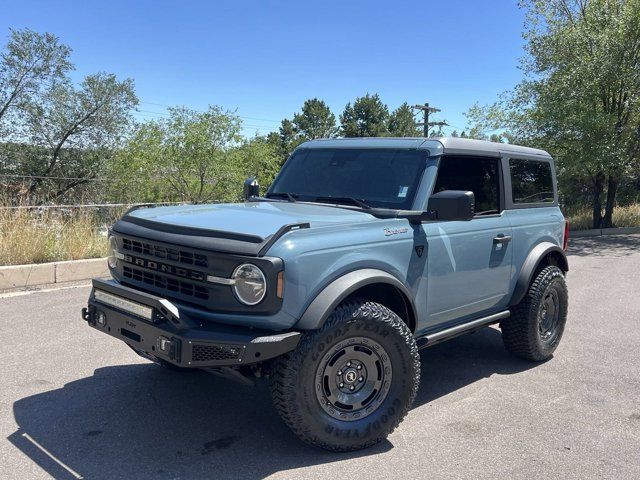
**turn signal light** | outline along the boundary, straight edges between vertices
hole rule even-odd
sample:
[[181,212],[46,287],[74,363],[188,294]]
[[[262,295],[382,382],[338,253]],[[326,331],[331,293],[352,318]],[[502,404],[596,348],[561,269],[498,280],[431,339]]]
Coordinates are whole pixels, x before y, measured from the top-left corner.
[[277,276],[277,284],[276,293],[278,298],[283,298],[284,282],[284,277],[283,279],[284,272],[280,271]]

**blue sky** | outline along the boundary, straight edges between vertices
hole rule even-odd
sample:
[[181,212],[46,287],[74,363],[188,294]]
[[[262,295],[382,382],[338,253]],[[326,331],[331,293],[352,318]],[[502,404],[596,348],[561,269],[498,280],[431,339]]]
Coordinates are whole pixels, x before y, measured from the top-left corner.
[[523,12],[517,8],[517,0],[449,1],[289,1],[228,0],[212,1],[61,1],[0,0],[0,36],[5,44],[9,28],[26,28],[54,33],[73,48],[72,59],[76,66],[75,79],[100,70],[134,79],[141,102],[137,118],[157,118],[165,112],[163,105],[184,105],[200,110],[212,103],[235,111],[243,118],[246,134],[276,130],[282,117],[291,117],[308,97],[324,98],[338,117],[346,103],[367,92],[378,93],[391,110],[406,100],[411,104],[427,102],[442,109],[437,120],[445,119],[459,131],[467,125],[463,113],[476,102],[487,103],[494,101],[499,93],[514,86],[522,78],[517,63],[522,53]]

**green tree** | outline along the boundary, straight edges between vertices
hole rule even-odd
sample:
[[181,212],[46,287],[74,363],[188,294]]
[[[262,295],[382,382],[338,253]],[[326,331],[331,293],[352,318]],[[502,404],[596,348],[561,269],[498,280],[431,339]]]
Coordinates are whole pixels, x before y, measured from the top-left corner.
[[256,176],[264,193],[270,185],[280,169],[281,163],[278,153],[269,142],[266,137],[259,136],[249,139],[243,139],[241,143],[230,151],[231,164],[236,166],[235,173],[236,176],[231,189],[227,198],[232,201],[240,200],[242,196],[243,185],[243,181],[250,176]]
[[0,172],[15,175],[25,175],[26,179],[9,182],[3,187],[11,193],[9,197],[12,202],[39,202],[59,199],[64,196],[69,198],[102,172],[130,122],[130,111],[137,103],[132,80],[119,81],[115,76],[104,73],[87,76],[80,85],[73,84],[68,75],[73,66],[69,59],[71,49],[50,33],[42,34],[26,29],[11,31],[10,38],[0,57]]
[[54,82],[64,78],[67,72],[72,69],[72,65],[69,61],[70,47],[60,43],[57,37],[48,33],[41,34],[27,29],[22,30],[11,30],[10,38],[0,57],[0,125],[11,109],[27,99],[40,93]]
[[336,136],[338,132],[335,116],[325,102],[317,98],[305,100],[300,113],[295,114],[292,122],[298,135],[306,140],[322,138],[331,138]]
[[467,111],[465,115],[471,122],[471,126],[468,131],[463,131],[460,135],[461,138],[468,138],[489,141],[499,143],[526,143],[526,140],[521,140],[515,139],[511,133],[501,128],[497,132],[495,127],[501,127],[503,122],[490,121],[487,119],[493,119],[504,116],[499,107],[495,105],[490,107],[482,107],[476,104]]
[[[87,76],[78,88],[67,80],[56,82],[45,94],[29,99],[22,108],[23,124],[21,136],[29,141],[33,155],[26,158],[23,164],[13,164],[14,171],[34,176],[24,194],[32,201],[55,200],[72,189],[91,181],[103,172],[115,148],[119,145],[126,128],[131,119],[131,110],[138,102],[131,79],[120,81],[112,74],[101,74]],[[47,177],[69,177],[69,180],[47,180]]]
[[389,132],[388,126],[389,116],[388,108],[380,99],[378,94],[371,95],[367,93],[365,96],[357,98],[353,104],[349,103],[345,106],[344,112],[340,116],[342,135],[346,137],[366,137],[387,136]]
[[280,164],[284,163],[294,149],[304,141],[304,137],[300,135],[299,131],[294,122],[288,119],[282,119],[278,132],[272,132],[267,136],[267,140],[277,154],[280,160]]
[[304,141],[320,138],[331,138],[336,136],[338,132],[335,116],[325,102],[316,98],[305,100],[300,113],[294,114],[293,119],[283,119],[278,132],[272,132],[267,136],[267,140],[275,149],[283,164],[293,150]]
[[243,180],[250,175],[257,175],[262,185],[268,185],[279,168],[278,153],[264,136],[247,140],[240,137],[241,121],[239,117],[216,106],[210,106],[206,112],[199,112],[181,107],[169,108],[169,118],[145,122],[139,125],[125,146],[118,154],[113,165],[112,175],[122,180],[113,186],[112,195],[123,196],[129,201],[146,201],[175,200],[193,203],[205,203],[217,201],[236,201],[241,198]]
[[[240,142],[241,120],[237,116],[218,107],[210,107],[204,114],[184,107],[169,108],[169,118],[145,122],[138,127],[130,140],[118,155],[116,169],[128,189],[127,175],[133,174],[139,180],[131,186],[131,192],[137,184],[141,190],[139,194],[149,194],[149,189],[144,184],[150,179],[149,186],[161,182],[160,190],[165,198],[169,195],[173,199],[194,203],[203,203],[226,197],[233,174],[227,163],[227,153],[230,148]],[[155,194],[158,187],[154,186],[151,193]]]
[[414,117],[413,111],[407,102],[406,102],[392,112],[389,118],[388,125],[389,135],[396,137],[413,137],[422,136],[422,131],[416,124]]
[[[526,79],[496,104],[477,111],[474,119],[493,128],[505,128],[512,140],[545,148],[557,157],[561,176],[590,183],[594,227],[610,227],[619,183],[640,155],[640,0],[526,0],[521,3],[527,10],[527,23],[524,36],[527,43],[523,64]],[[606,197],[603,214],[603,198],[606,190]]]

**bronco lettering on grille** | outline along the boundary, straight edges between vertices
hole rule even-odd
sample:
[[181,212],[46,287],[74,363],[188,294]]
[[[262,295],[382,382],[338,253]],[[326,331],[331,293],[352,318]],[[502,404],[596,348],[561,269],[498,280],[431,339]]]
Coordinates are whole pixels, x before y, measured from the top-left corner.
[[198,281],[206,281],[206,275],[207,274],[183,268],[135,257],[125,254],[123,257],[124,262],[163,273]]

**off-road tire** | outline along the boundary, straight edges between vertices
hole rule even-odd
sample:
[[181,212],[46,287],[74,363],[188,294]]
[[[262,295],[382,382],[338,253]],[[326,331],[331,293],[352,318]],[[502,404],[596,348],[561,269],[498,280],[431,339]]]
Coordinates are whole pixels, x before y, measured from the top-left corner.
[[[514,355],[525,360],[539,362],[550,358],[557,347],[563,334],[566,322],[568,303],[568,293],[563,272],[557,266],[546,266],[537,271],[522,301],[511,309],[511,316],[500,324],[504,344],[507,350]],[[545,339],[541,329],[541,324],[544,320],[543,312],[546,312],[545,301],[549,296],[557,298],[557,312],[558,316],[555,322],[555,328],[549,338]]]
[[[270,376],[270,388],[274,406],[284,421],[299,438],[310,445],[332,451],[353,451],[371,446],[385,439],[403,420],[414,400],[418,389],[420,377],[420,361],[415,339],[407,326],[394,312],[375,302],[356,300],[341,304],[326,321],[322,328],[306,333],[296,349],[277,360]],[[323,393],[319,373],[324,368],[323,359],[343,348],[352,348],[359,341],[369,342],[385,352],[389,375],[385,377],[378,371],[375,382],[382,378],[389,378],[386,388],[386,396],[380,398],[378,405],[373,411],[345,420],[335,417],[346,415],[327,402],[322,406],[319,398]]]

